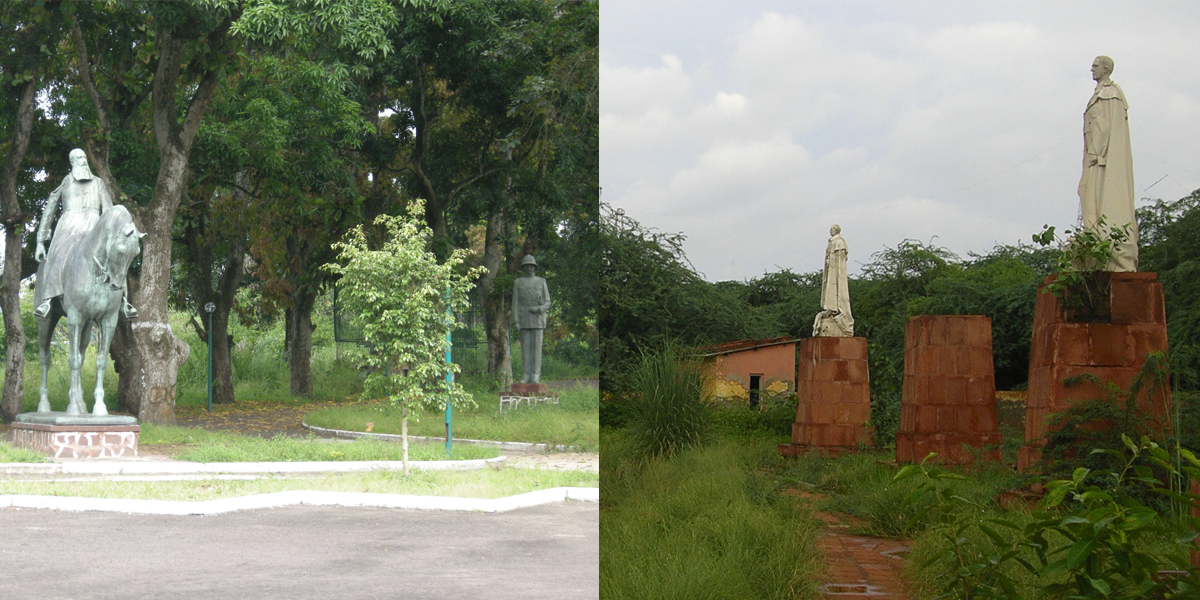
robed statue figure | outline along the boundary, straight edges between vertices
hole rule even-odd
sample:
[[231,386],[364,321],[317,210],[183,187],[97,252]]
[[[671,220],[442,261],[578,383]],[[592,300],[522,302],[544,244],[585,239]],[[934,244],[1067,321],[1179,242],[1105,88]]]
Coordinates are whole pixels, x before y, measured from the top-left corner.
[[1082,174],[1078,189],[1083,227],[1090,230],[1102,229],[1099,233],[1107,237],[1109,230],[1128,226],[1128,238],[1115,246],[1113,257],[1103,271],[1136,271],[1138,263],[1138,239],[1135,215],[1131,145],[1127,113],[1128,105],[1121,88],[1110,79],[1114,64],[1111,58],[1099,55],[1093,62],[1091,70],[1096,87],[1084,113],[1084,153]]
[[[35,259],[39,264],[35,289],[35,316],[44,319],[50,313],[52,299],[63,295],[68,251],[83,240],[85,235],[93,230],[103,213],[113,207],[113,201],[105,183],[91,172],[85,152],[77,147],[68,154],[71,171],[49,196],[38,227]],[[123,312],[129,318],[136,318],[138,312],[123,298]],[[61,214],[54,223],[61,204]]]
[[821,310],[814,319],[813,336],[837,337],[852,337],[854,324],[849,301],[847,266],[848,249],[845,241],[840,234],[840,225],[831,226],[829,239],[826,251],[821,290]]

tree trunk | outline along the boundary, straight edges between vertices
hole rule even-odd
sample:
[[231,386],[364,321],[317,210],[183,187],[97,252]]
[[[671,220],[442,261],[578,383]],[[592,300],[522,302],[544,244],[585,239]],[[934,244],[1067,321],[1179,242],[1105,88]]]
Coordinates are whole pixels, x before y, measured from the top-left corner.
[[288,343],[288,357],[291,393],[298,396],[310,397],[313,391],[311,361],[313,323],[311,319],[311,314],[316,298],[316,291],[298,291],[293,294],[294,305],[286,314],[286,331]]
[[[171,234],[177,208],[182,196],[191,147],[203,116],[213,101],[217,85],[216,71],[206,71],[195,87],[178,85],[186,42],[176,38],[168,28],[161,27],[157,30],[155,44],[160,54],[153,82],[152,109],[155,137],[159,151],[160,165],[151,203],[133,212],[140,229],[146,234],[142,241],[142,263],[136,292],[130,290],[131,299],[140,312],[140,320],[123,329],[119,388],[121,405],[135,408],[139,421],[157,424],[173,424],[178,368],[188,357],[191,348],[174,336],[169,323],[168,298],[171,268]],[[192,89],[193,93],[182,120],[176,102],[178,87]],[[212,39],[222,40],[233,20],[230,16],[221,26],[222,34]]]
[[484,319],[487,342],[488,373],[499,376],[500,391],[509,391],[512,381],[509,333],[511,290],[495,289],[495,280],[500,274],[508,271],[505,258],[503,239],[506,228],[506,223],[501,209],[497,209],[489,213],[486,224],[483,265],[487,268],[480,285],[483,293]]
[[231,403],[235,401],[231,358],[232,348],[232,337],[228,333],[228,326],[235,295],[242,278],[245,252],[244,243],[231,244],[224,269],[219,284],[219,293],[216,300],[216,310],[213,315],[211,327],[213,332],[214,403]]
[[20,413],[23,396],[23,373],[26,340],[20,313],[20,285],[22,270],[24,224],[30,216],[21,212],[17,196],[16,179],[28,147],[34,114],[36,79],[30,79],[22,88],[14,123],[14,132],[9,144],[9,151],[0,170],[0,211],[2,211],[5,234],[5,252],[3,273],[0,277],[0,308],[3,312],[6,348],[6,366],[3,393],[0,403],[0,418],[9,423]]

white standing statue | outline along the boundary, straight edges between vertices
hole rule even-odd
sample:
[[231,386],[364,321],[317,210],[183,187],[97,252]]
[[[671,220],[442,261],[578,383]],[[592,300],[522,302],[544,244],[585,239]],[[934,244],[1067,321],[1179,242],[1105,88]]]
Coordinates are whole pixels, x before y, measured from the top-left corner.
[[1097,85],[1084,113],[1084,153],[1082,174],[1078,189],[1081,205],[1082,222],[1085,229],[1095,230],[1099,221],[1103,218],[1103,236],[1110,230],[1128,225],[1129,238],[1115,246],[1113,258],[1103,271],[1137,271],[1138,257],[1131,148],[1127,113],[1128,105],[1121,88],[1110,79],[1114,64],[1111,58],[1099,55],[1090,68]]
[[840,234],[840,226],[835,224],[830,229],[831,236],[827,245],[821,292],[821,310],[816,316],[813,328],[813,336],[836,337],[852,337],[854,324],[849,299],[847,269],[847,259],[848,251],[846,243]]

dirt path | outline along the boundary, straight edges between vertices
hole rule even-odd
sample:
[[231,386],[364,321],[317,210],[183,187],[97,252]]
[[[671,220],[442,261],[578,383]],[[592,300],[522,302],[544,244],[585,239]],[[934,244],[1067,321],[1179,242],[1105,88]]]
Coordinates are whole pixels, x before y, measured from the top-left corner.
[[908,589],[902,578],[902,571],[909,546],[907,542],[849,534],[854,525],[847,516],[819,512],[814,515],[827,524],[819,541],[819,548],[825,556],[827,568],[827,582],[821,586],[822,596],[828,599],[885,599],[908,600]]
[[[819,588],[823,597],[829,600],[909,600],[909,590],[902,574],[909,548],[909,542],[851,534],[854,529],[862,529],[865,524],[851,516],[814,510],[814,516],[825,524],[818,541],[818,548],[826,560],[825,582]],[[824,496],[793,489],[792,494],[811,506]]]

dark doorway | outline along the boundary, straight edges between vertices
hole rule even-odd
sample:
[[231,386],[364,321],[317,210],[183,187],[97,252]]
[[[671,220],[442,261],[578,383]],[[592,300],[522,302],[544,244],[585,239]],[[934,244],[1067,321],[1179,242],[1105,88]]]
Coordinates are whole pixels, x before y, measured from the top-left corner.
[[750,408],[757,408],[760,400],[761,374],[750,374],[749,396]]

